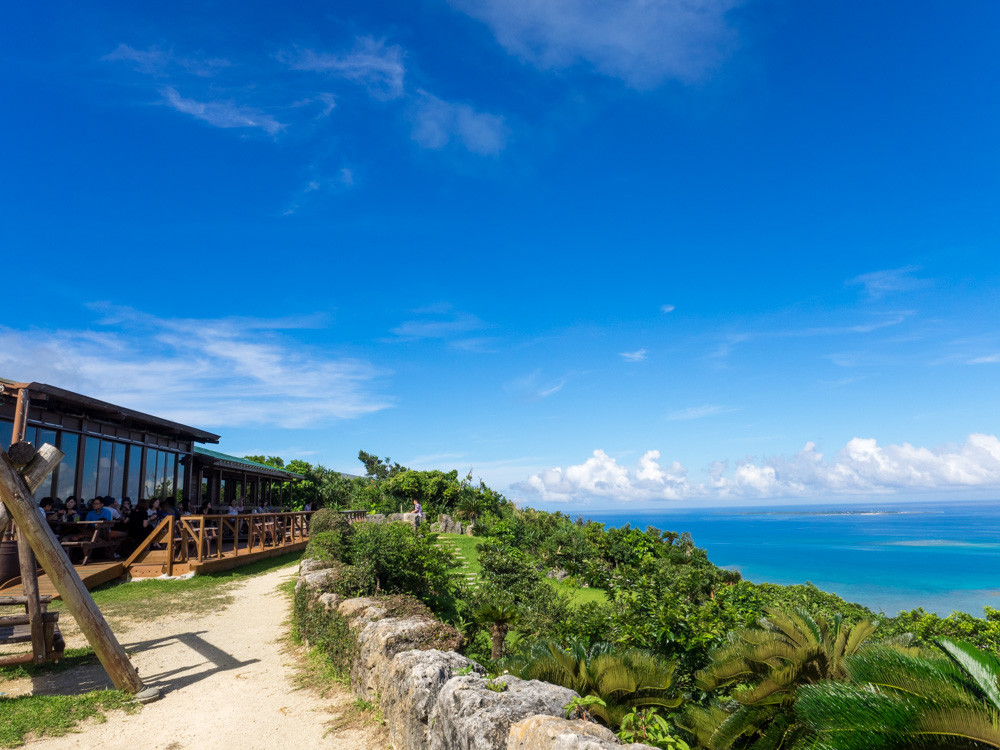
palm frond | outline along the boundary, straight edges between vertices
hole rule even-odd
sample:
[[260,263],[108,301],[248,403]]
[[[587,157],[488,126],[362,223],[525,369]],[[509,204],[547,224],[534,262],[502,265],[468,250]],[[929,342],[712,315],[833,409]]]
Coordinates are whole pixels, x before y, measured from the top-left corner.
[[939,638],[934,641],[945,653],[974,683],[994,708],[1000,709],[1000,687],[998,687],[998,677],[1000,677],[1000,662],[992,655],[978,649],[970,644],[945,638]]

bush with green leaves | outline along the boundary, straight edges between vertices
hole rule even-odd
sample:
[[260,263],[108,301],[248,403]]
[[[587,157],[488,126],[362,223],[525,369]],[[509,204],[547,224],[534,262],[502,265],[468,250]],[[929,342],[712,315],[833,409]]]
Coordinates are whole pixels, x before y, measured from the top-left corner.
[[447,610],[455,592],[453,571],[456,566],[453,554],[436,544],[436,535],[414,530],[410,524],[397,523],[362,523],[354,525],[347,553],[348,562],[354,567],[350,586],[353,590],[343,592],[352,595],[370,595],[382,593],[409,593],[424,601],[436,611]]

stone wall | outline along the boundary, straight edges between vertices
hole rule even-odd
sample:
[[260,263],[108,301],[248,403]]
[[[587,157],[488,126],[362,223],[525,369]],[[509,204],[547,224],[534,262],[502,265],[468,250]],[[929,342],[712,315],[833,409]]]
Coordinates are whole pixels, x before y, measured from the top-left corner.
[[[588,721],[564,719],[564,706],[577,694],[569,689],[538,681],[528,681],[506,675],[489,681],[482,666],[447,648],[458,644],[458,632],[422,613],[393,612],[384,601],[371,598],[343,599],[331,591],[334,572],[319,561],[306,559],[302,563],[295,595],[305,597],[308,606],[345,620],[356,641],[350,673],[352,689],[362,699],[380,703],[394,749],[399,750],[616,750],[622,748],[612,731]],[[625,748],[650,750],[648,746],[635,744]]]

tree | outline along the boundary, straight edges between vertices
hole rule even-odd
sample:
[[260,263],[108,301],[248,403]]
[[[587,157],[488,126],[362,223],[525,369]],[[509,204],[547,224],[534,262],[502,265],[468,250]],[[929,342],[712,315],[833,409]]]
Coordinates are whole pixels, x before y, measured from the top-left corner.
[[695,676],[705,691],[734,686],[729,704],[724,707],[690,708],[685,717],[686,727],[710,750],[726,750],[737,745],[753,748],[788,746],[812,733],[806,726],[798,722],[792,710],[800,687],[826,680],[845,680],[844,658],[857,652],[875,632],[876,625],[865,620],[850,626],[839,615],[830,621],[820,615],[814,619],[806,610],[798,609],[787,613],[770,609],[758,627],[735,631],[730,642],[713,653],[711,664]]
[[408,469],[399,464],[392,462],[390,458],[381,459],[377,456],[363,451],[359,451],[358,458],[364,465],[366,470],[366,476],[380,480],[386,479]]
[[479,607],[473,614],[474,619],[481,624],[489,626],[491,634],[491,658],[495,661],[502,658],[505,640],[510,629],[520,618],[520,611],[513,603],[499,603],[495,602],[485,604]]
[[868,750],[916,748],[1000,748],[1000,660],[970,644],[943,638],[936,641],[945,657],[928,657],[886,648],[870,648],[847,659],[845,666],[850,683],[820,683],[802,689],[796,711],[801,720],[817,733],[823,747],[838,750]]

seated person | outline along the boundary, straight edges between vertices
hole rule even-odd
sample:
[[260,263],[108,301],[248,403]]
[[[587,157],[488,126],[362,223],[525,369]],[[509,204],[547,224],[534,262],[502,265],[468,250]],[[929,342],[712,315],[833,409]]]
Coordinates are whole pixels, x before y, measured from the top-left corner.
[[121,520],[121,513],[116,501],[112,496],[105,496],[103,499],[104,507],[111,512],[113,522]]
[[76,497],[72,495],[65,500],[65,511],[64,520],[70,522],[75,522],[81,520],[80,512]]
[[45,497],[40,501],[39,506],[44,516],[50,523],[59,520],[56,508],[52,497]]
[[92,510],[87,513],[85,520],[89,522],[96,521],[112,521],[114,517],[110,509],[104,505],[104,499],[100,497],[95,497],[92,501]]

